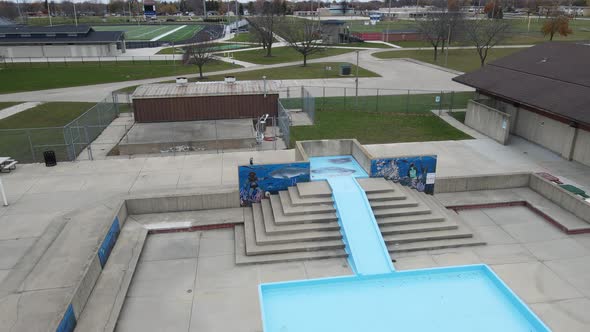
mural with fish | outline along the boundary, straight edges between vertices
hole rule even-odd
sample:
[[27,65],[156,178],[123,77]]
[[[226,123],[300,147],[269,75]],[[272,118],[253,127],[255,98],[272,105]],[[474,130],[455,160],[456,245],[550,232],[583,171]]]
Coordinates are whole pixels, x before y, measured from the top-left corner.
[[428,156],[399,157],[393,158],[373,159],[371,162],[371,177],[381,177],[401,184],[429,194],[434,194],[434,188],[436,168],[437,158],[436,154]]
[[264,198],[266,191],[275,194],[281,190],[286,190],[288,187],[293,186],[300,182],[310,182],[310,166],[309,162],[297,162],[299,163],[276,164],[254,165],[238,166],[240,202],[241,206],[251,206],[251,204],[260,202]]

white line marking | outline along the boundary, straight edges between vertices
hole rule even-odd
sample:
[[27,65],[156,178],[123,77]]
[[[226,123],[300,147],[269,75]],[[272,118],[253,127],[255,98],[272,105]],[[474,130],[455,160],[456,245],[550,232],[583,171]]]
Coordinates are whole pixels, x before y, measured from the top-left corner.
[[160,35],[150,40],[151,41],[156,41],[160,39],[177,31],[184,28],[187,25],[183,25],[177,28]]

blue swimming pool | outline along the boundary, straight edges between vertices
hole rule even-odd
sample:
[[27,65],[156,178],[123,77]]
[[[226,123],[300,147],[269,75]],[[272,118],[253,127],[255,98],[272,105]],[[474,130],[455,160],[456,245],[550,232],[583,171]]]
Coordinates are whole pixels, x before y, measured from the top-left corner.
[[550,331],[536,315],[485,265],[462,266],[446,268],[416,270],[396,272],[392,263],[366,195],[355,178],[369,176],[351,156],[310,157],[311,180],[327,180],[331,188],[350,265],[355,275],[342,277],[264,284],[259,287],[264,332],[319,332],[336,331],[340,332],[421,331],[454,332],[495,331],[510,332]]

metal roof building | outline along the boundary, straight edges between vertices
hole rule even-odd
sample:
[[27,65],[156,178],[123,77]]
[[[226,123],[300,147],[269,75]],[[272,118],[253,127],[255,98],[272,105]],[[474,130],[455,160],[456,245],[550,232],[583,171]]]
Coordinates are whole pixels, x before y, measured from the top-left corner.
[[136,89],[132,96],[133,100],[134,113],[136,122],[156,122],[210,120],[250,118],[256,118],[264,114],[275,116],[278,111],[278,90],[272,82],[256,81],[241,81],[232,83],[222,82],[205,82],[178,84],[174,83],[142,85]]
[[125,52],[125,40],[123,31],[96,31],[87,25],[58,25],[56,26],[0,26],[0,55],[8,58],[29,57],[69,57],[92,56],[114,56]]

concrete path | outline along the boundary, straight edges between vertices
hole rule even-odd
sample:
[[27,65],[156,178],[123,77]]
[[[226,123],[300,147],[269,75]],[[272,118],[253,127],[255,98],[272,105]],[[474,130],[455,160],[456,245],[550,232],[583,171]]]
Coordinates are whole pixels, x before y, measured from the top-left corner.
[[15,114],[19,113],[37,106],[43,103],[41,102],[26,102],[6,108],[0,110],[0,120],[11,116]]

